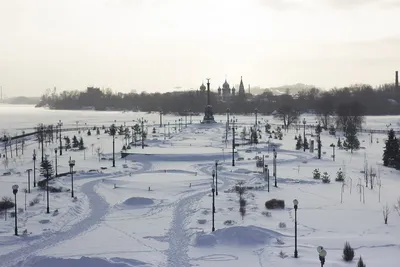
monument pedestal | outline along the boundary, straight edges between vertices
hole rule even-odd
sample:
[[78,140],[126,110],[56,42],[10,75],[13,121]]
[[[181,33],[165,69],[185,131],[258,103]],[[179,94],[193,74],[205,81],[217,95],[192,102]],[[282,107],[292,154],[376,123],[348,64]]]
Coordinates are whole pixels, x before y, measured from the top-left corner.
[[211,105],[207,105],[205,108],[205,114],[202,122],[201,123],[203,124],[216,123],[216,121],[214,119],[212,108],[212,106]]

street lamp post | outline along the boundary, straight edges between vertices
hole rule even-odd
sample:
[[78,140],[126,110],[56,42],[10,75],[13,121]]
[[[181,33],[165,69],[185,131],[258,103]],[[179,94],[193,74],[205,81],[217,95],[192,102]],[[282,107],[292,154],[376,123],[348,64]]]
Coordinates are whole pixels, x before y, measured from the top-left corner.
[[216,231],[215,230],[215,187],[214,183],[211,184],[212,194],[212,232]]
[[41,136],[41,159],[43,163],[44,160],[44,129],[43,125],[40,126]]
[[334,162],[335,160],[335,143],[334,145],[333,143],[329,146],[332,147],[333,152],[332,157]]
[[15,210],[15,235],[18,236],[18,232],[17,219],[17,201],[16,194],[17,196],[19,186],[17,185],[13,185],[12,187],[13,193],[15,197],[15,206],[14,204]]
[[230,109],[228,108],[227,107],[226,112],[227,119],[226,126],[225,140],[227,143],[228,138],[229,124],[229,115]]
[[60,119],[58,124],[59,128],[59,148],[60,156],[62,156],[62,140],[61,135],[62,137],[62,131],[61,126],[62,128],[63,124]]
[[55,153],[55,176],[56,178],[58,174],[57,167],[58,163],[57,165],[58,161],[57,163],[57,148],[54,149]]
[[294,257],[297,258],[298,258],[297,241],[297,215],[298,203],[299,203],[297,199],[294,199],[293,201],[295,213],[295,244]]
[[[306,121],[304,117],[303,119],[303,127],[304,125],[303,132],[303,143],[305,142],[305,137],[306,139],[305,135],[305,131]],[[303,153],[304,151],[305,153],[306,148],[303,144]]]
[[162,118],[163,112],[161,109],[159,113],[160,115],[160,126],[158,127],[162,127]]
[[264,165],[264,175],[267,177],[265,177],[267,180],[267,189],[269,193],[270,191],[270,175],[268,165]]
[[71,178],[71,197],[74,198],[74,193],[73,178],[73,168],[75,165],[75,160],[72,160],[70,156],[69,162],[67,163],[69,163]]
[[320,245],[317,249],[318,255],[319,253],[319,258],[321,265],[321,267],[323,267],[325,262],[325,258],[327,254],[327,251],[321,246]]
[[235,124],[236,120],[235,118],[233,119],[232,120],[232,166],[235,166],[235,154],[234,156],[235,150],[235,132],[236,128]]
[[274,180],[275,184],[274,186],[277,187],[277,168],[276,164],[277,158],[277,152],[274,147],[273,152],[273,156],[274,154],[273,161],[273,173],[275,181]]
[[33,184],[35,188],[36,186],[36,166],[35,168],[36,162],[36,151],[34,148],[33,155],[33,164],[34,162],[33,170],[33,174],[34,182]]
[[258,108],[255,108],[254,112],[255,114],[255,128],[257,131],[258,121],[258,117],[257,119],[258,113]]
[[217,159],[215,162],[215,178],[216,192],[216,196],[218,196],[218,166],[219,162]]
[[[49,206],[49,177],[50,179],[49,175],[50,177],[49,172],[49,166],[47,166],[46,171],[46,190],[47,194],[46,192],[47,198],[47,213],[50,213]],[[47,154],[46,157],[46,161],[48,157],[48,156]]]
[[185,111],[185,128],[187,128],[187,119],[188,111]]
[[191,125],[192,123],[192,113],[191,109],[189,109],[190,123]]
[[32,170],[33,169],[28,169],[26,170],[28,174],[28,193],[30,193],[30,173]]

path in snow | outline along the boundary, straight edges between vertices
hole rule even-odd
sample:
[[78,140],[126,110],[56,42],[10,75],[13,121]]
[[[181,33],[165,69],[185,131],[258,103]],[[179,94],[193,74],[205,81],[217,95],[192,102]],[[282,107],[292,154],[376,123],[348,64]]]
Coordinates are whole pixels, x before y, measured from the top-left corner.
[[[6,255],[0,256],[0,262],[2,267],[20,266],[24,266],[28,261],[34,257],[41,251],[54,246],[59,243],[69,240],[79,235],[84,233],[98,224],[104,216],[108,213],[109,205],[102,197],[95,192],[95,185],[101,181],[101,179],[97,179],[82,185],[81,190],[88,198],[91,211],[89,216],[71,227],[71,229],[65,232],[61,232],[45,234],[41,239],[31,243],[25,243],[25,246]],[[145,163],[141,169],[134,173],[142,173],[151,168],[151,163]],[[122,174],[115,177],[121,176],[126,174]]]
[[[166,267],[191,267],[190,259],[188,255],[190,239],[191,235],[187,226],[191,217],[194,213],[192,207],[193,205],[210,192],[210,190],[204,190],[188,196],[180,200],[175,207],[171,224],[171,226],[167,234],[169,246],[168,250],[166,251],[167,259]],[[201,164],[200,171],[210,176],[214,164]],[[225,182],[225,177],[218,180],[224,183],[220,190],[229,185]],[[210,186],[211,184],[211,178],[210,180]]]

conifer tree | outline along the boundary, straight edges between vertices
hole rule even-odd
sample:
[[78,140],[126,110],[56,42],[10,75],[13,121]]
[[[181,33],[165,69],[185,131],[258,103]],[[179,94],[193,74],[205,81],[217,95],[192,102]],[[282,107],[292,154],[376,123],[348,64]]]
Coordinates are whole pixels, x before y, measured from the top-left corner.
[[399,156],[399,144],[394,131],[392,128],[388,133],[388,137],[385,143],[385,147],[383,155],[383,165],[386,166],[390,167],[394,167]]
[[304,139],[304,144],[303,145],[305,149],[309,149],[309,146],[307,138]]
[[43,177],[48,178],[50,179],[52,176],[54,172],[53,171],[53,167],[51,163],[47,157],[46,157],[40,165],[40,173]]
[[78,148],[79,146],[79,142],[76,136],[74,134],[72,141],[72,147],[74,148]]
[[79,141],[79,150],[84,150],[85,148],[82,136]]
[[303,146],[303,143],[301,135],[299,135],[297,139],[296,148],[296,150],[300,150]]
[[366,265],[363,261],[361,255],[358,261],[357,266],[358,267],[366,267]]
[[349,123],[345,130],[345,133],[344,133],[346,140],[344,141],[347,141],[343,143],[344,148],[351,151],[351,154],[354,150],[358,150],[360,146],[360,143],[357,137],[357,129],[355,124],[353,123]]
[[338,148],[342,148],[342,143],[340,137],[339,137],[337,142],[337,146]]

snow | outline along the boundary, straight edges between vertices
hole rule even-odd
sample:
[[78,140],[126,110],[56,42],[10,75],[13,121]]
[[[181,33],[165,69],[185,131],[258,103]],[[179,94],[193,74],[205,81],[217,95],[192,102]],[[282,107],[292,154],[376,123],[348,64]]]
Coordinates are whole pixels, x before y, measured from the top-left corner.
[[[24,154],[15,155],[15,147],[6,169],[3,158],[0,173],[10,172],[10,175],[0,176],[0,197],[13,197],[11,186],[17,183],[20,187],[17,195],[19,236],[14,236],[14,218],[0,216],[0,266],[48,267],[53,266],[158,266],[162,267],[267,266],[287,267],[302,266],[320,266],[316,247],[321,246],[328,252],[325,265],[339,267],[350,266],[341,259],[343,245],[347,240],[355,250],[356,260],[361,255],[368,266],[398,267],[397,256],[400,246],[400,217],[392,208],[400,196],[399,171],[382,166],[382,157],[385,135],[373,134],[373,144],[368,133],[358,135],[363,149],[352,153],[336,148],[336,160],[332,161],[330,144],[338,140],[326,132],[322,133],[322,159],[316,159],[317,152],[296,151],[294,136],[304,132],[292,129],[280,140],[272,139],[269,146],[265,141],[263,122],[279,123],[273,117],[259,116],[263,135],[258,146],[240,146],[236,148],[236,165],[232,166],[231,131],[228,136],[228,143],[224,144],[226,115],[215,115],[218,124],[200,125],[201,116],[193,117],[193,124],[183,125],[183,132],[176,132],[173,128],[176,117],[169,115],[163,117],[164,124],[170,122],[170,139],[158,125],[159,114],[82,111],[61,111],[34,109],[30,106],[18,106],[0,105],[0,125],[11,134],[34,127],[36,122],[53,123],[62,120],[65,127],[88,125],[109,125],[116,120],[118,125],[143,117],[149,121],[149,133],[145,148],[133,147],[128,152],[133,154],[121,160],[122,136],[116,136],[116,167],[108,160],[99,160],[94,150],[100,146],[106,158],[112,158],[112,140],[102,129],[100,135],[87,136],[85,132],[69,132],[64,135],[83,137],[87,151],[63,151],[63,155],[58,157],[58,173],[69,172],[68,157],[76,160],[74,179],[75,198],[71,198],[71,175],[58,178],[50,185],[64,189],[59,193],[50,193],[50,214],[46,213],[46,193],[31,185],[31,193],[26,194],[27,206],[25,211],[25,189],[27,185],[27,169],[33,168],[32,154],[34,149],[38,155],[36,177],[39,181],[40,148],[34,140],[26,141]],[[366,128],[386,130],[386,124],[398,129],[399,116],[366,117]],[[373,189],[366,187],[362,172],[365,160],[380,173],[382,188],[375,181]],[[215,232],[211,231],[212,213],[211,174],[215,166],[218,159],[218,194],[215,198]],[[247,202],[246,214],[243,218],[239,212],[238,196],[232,188],[241,180],[248,189],[244,196]],[[260,168],[256,168],[256,158],[264,156],[271,173],[269,190]],[[295,213],[292,199],[298,199],[297,221],[299,258],[294,258]],[[237,116],[238,121],[237,142],[241,143],[240,133],[243,126],[252,126],[255,117]],[[273,198],[285,200],[285,208],[280,210],[267,210],[264,202]],[[331,184],[325,184],[311,176],[314,169],[330,174]],[[277,188],[272,175],[273,147],[277,150]],[[56,142],[44,147],[54,164]],[[382,209],[386,204],[391,210],[387,226],[383,221]],[[334,180],[339,169],[345,172],[345,185]],[[306,129],[307,138],[313,139],[311,129]],[[314,123],[315,117],[307,114],[306,120]],[[39,202],[32,206],[28,203],[35,199]],[[150,134],[154,124],[157,134]],[[365,195],[359,194],[362,187]]]

